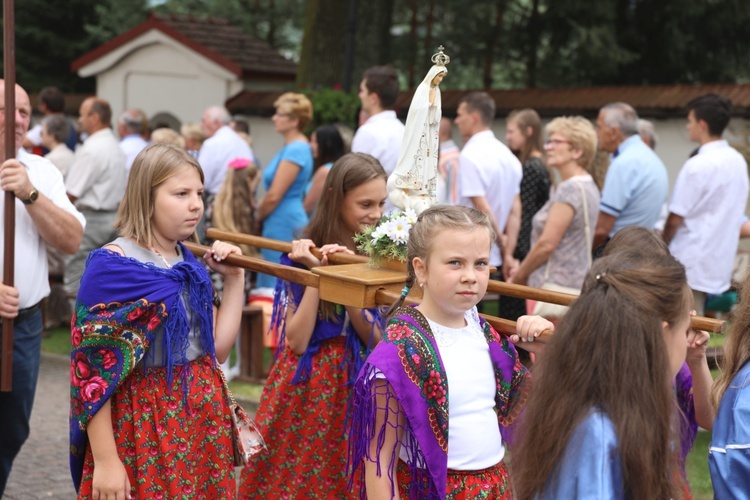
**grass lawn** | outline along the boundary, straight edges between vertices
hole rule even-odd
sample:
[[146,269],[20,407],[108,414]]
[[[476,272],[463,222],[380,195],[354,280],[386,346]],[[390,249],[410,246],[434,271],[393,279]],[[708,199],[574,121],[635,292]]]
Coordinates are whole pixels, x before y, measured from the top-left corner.
[[687,458],[686,471],[694,500],[709,500],[713,498],[713,492],[708,469],[708,451],[711,438],[711,432],[702,430],[698,432],[694,446]]

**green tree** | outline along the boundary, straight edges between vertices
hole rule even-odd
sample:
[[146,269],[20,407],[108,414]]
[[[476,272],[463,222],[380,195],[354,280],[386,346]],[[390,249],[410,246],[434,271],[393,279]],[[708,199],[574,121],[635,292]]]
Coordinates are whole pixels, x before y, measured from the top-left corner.
[[[30,92],[37,92],[45,86],[56,86],[65,92],[85,92],[92,91],[94,87],[93,79],[82,79],[70,71],[70,65],[73,60],[93,48],[95,44],[86,30],[84,25],[97,23],[98,19],[94,2],[90,0],[69,0],[65,2],[50,2],[46,0],[26,0],[15,3],[16,80]],[[1,47],[4,40],[0,40]]]

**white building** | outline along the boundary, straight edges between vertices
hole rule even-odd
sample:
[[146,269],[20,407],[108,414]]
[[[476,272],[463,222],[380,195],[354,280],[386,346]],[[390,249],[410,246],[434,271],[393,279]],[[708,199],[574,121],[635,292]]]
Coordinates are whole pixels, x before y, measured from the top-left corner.
[[146,21],[73,61],[71,67],[80,77],[96,77],[96,96],[109,101],[115,118],[125,109],[138,108],[144,111],[152,124],[165,123],[178,130],[182,122],[199,121],[204,108],[213,105],[221,105],[232,96],[244,90],[280,91],[293,86],[296,76],[296,63],[288,60],[268,45],[220,19],[203,19],[190,16],[158,16],[152,13]]

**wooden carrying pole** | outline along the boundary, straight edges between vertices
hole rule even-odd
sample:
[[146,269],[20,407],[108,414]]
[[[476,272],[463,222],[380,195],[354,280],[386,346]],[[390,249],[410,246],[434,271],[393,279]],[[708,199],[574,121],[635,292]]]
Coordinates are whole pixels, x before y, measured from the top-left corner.
[[[563,305],[569,305],[578,297],[575,295],[535,288],[527,286],[490,280],[488,286],[488,292],[513,297]],[[291,252],[291,243],[255,236],[218,230],[211,228],[207,232],[209,238],[218,239],[284,252]],[[723,333],[726,323],[718,319],[694,316],[691,320],[691,326],[696,329],[708,331],[714,333]],[[348,254],[334,254],[328,257],[332,264],[350,264],[367,262],[368,257]],[[317,249],[313,249],[313,254],[320,259],[321,255]],[[403,280],[399,281],[403,286]]]
[[[14,5],[13,0],[3,0],[4,63],[4,78],[5,82],[4,97],[4,128],[5,132],[4,137],[5,156],[2,161],[15,157],[15,55],[14,18]],[[15,213],[15,197],[13,191],[6,191],[4,205],[4,246],[3,283],[7,286],[14,286]],[[2,355],[0,361],[0,392],[8,392],[12,391],[13,329],[14,322],[12,318],[2,318]]]
[[[317,275],[310,271],[295,268],[272,263],[256,258],[231,254],[225,259],[226,263],[266,274],[273,275],[279,278],[321,289],[321,296],[323,295],[322,284]],[[507,320],[487,315],[483,315],[498,332],[508,335],[514,334],[516,325],[514,321]],[[382,289],[378,289],[375,295],[376,302],[381,305],[387,305],[396,301],[400,295],[396,292]],[[210,248],[206,246],[185,242],[184,243],[188,250],[198,257],[202,257]],[[552,333],[546,330],[538,337],[542,342],[547,341]],[[412,299],[407,299],[406,303],[417,303]],[[519,347],[524,347],[522,343]]]
[[[214,240],[224,240],[260,248],[287,253],[292,251],[292,243],[257,236],[220,230],[213,228],[207,229],[207,237]],[[337,253],[329,255],[329,262],[333,264],[349,264],[364,263],[368,261],[367,257],[359,255],[355,255],[343,253]],[[323,256],[317,248],[313,248],[312,253],[319,259]]]
[[[541,289],[491,280],[488,285],[488,292],[496,293],[513,297],[535,300],[550,303],[564,305],[570,305],[577,297],[577,295],[570,294]],[[691,319],[691,327],[698,330],[703,330],[714,333],[723,333],[726,323],[723,321],[712,318],[693,316]]]

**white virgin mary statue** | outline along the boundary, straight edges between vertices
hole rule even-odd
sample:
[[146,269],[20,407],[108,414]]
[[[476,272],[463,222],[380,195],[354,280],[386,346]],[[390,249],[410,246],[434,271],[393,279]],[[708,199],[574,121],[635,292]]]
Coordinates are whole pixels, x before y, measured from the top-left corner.
[[439,126],[441,118],[441,96],[439,85],[447,72],[444,62],[447,57],[436,61],[416,90],[408,112],[403,139],[396,168],[389,178],[387,184],[389,199],[394,206],[402,210],[412,209],[418,214],[437,203],[436,190],[439,144]]

